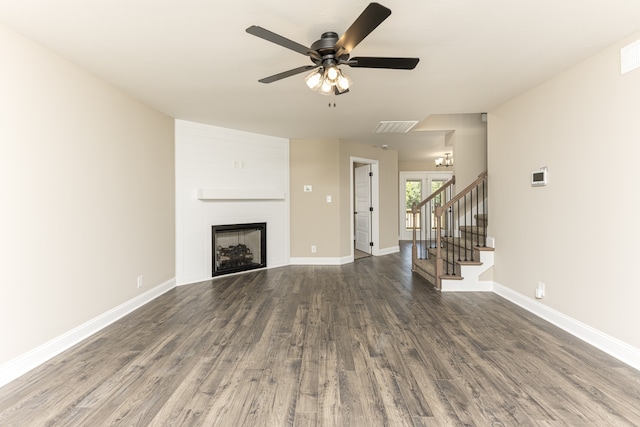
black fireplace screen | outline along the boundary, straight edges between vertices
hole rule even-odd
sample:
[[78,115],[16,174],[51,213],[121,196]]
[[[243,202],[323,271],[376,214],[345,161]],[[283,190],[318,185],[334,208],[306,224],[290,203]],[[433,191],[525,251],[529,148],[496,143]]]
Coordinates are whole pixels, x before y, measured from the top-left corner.
[[266,223],[249,223],[251,224],[217,225],[212,226],[212,230],[213,276],[226,274],[259,268],[266,267]]

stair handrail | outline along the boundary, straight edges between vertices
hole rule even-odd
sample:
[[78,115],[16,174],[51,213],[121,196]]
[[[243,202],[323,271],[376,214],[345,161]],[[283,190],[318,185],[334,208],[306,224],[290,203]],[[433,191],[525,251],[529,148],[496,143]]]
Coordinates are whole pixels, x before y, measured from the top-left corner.
[[[461,199],[469,193],[473,189],[479,185],[488,175],[488,171],[486,170],[481,173],[475,181],[474,181],[464,189],[458,193],[442,206],[436,208],[436,215],[442,215],[445,211],[451,207],[454,203]],[[438,214],[438,208],[440,208],[440,213]]]
[[442,235],[442,217],[454,204],[469,194],[480,185],[479,184],[486,180],[489,172],[486,170],[479,175],[478,178],[454,196],[446,203],[444,205],[435,207],[436,231],[436,258],[435,262],[436,268],[436,289],[441,290],[441,277],[443,274],[443,260],[441,252],[442,244],[441,233]]
[[[412,213],[415,214],[426,204],[441,194],[444,190],[450,186],[455,184],[455,174],[451,179],[441,186],[437,191],[433,193],[417,205],[415,203],[412,207]],[[415,225],[414,228],[415,231]]]
[[412,228],[412,260],[415,260],[417,253],[417,233],[416,224],[418,223],[417,216],[421,208],[434,199],[442,194],[446,189],[455,184],[455,175],[453,175],[452,178],[442,185],[441,187],[418,204],[413,203],[412,208],[413,221]]

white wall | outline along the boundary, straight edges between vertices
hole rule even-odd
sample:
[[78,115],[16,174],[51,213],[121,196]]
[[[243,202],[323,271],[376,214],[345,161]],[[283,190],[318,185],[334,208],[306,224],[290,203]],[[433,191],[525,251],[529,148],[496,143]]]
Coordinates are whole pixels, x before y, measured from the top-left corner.
[[[177,120],[175,125],[176,139],[176,276],[178,285],[210,279],[212,275],[211,225],[262,222],[267,222],[267,268],[289,264],[289,141],[285,139],[255,134],[185,121]],[[227,189],[241,192],[252,191],[258,196],[266,192],[274,191],[283,194],[283,200],[198,200],[198,189]]]
[[[489,234],[496,238],[494,281],[532,299],[538,282],[546,283],[546,296],[540,303],[640,350],[640,271],[636,268],[640,259],[640,226],[637,197],[640,187],[640,127],[640,70],[620,75],[620,48],[640,37],[638,33],[490,112],[488,123],[488,149],[490,209]],[[547,187],[531,188],[530,172],[543,166],[549,167],[549,183]]]
[[[174,280],[174,251],[173,120],[131,98],[112,86],[0,25],[0,211],[0,372],[4,363],[13,360],[159,285]],[[142,274],[144,287],[137,289],[137,278]]]

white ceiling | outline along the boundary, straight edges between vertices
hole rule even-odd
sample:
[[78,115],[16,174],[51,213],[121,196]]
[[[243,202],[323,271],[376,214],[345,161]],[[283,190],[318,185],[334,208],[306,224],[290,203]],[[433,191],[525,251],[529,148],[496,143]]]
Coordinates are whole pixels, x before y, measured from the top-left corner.
[[414,71],[344,68],[354,82],[351,92],[333,99],[314,93],[304,85],[304,73],[270,84],[258,83],[258,79],[310,63],[309,58],[244,32],[251,25],[258,25],[309,47],[325,30],[342,34],[365,8],[368,1],[235,0],[226,2],[207,0],[0,0],[0,21],[172,117],[258,133],[291,138],[339,138],[398,149],[401,160],[427,159],[445,151],[443,132],[413,132],[397,135],[373,135],[372,131],[380,120],[423,120],[433,114],[479,113],[489,110],[575,64],[616,41],[640,29],[640,0],[381,0],[393,14],[352,51],[352,56],[381,56],[420,57],[420,62]]

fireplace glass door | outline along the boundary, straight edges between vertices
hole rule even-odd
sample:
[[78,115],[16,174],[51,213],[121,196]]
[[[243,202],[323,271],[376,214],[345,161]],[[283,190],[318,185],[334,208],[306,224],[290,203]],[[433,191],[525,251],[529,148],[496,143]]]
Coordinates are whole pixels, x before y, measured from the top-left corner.
[[213,270],[212,275],[215,276],[259,268],[266,267],[266,223],[252,223],[248,224],[222,225],[212,226],[212,247],[213,261],[212,259]]

